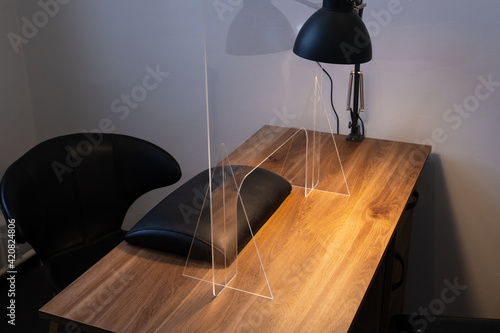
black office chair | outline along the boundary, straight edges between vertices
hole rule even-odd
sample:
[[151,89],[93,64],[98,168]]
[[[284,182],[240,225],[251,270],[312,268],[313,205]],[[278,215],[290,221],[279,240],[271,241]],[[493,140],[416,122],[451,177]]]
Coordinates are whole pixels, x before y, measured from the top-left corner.
[[119,134],[81,133],[57,137],[38,144],[11,165],[6,171],[0,184],[0,207],[6,219],[15,219],[16,232],[15,237],[17,243],[28,242],[33,248],[41,261],[50,284],[56,293],[63,289],[123,240],[125,233],[121,228],[126,212],[136,199],[150,190],[173,184],[181,178],[181,171],[177,162],[170,154],[152,143],[132,137]]

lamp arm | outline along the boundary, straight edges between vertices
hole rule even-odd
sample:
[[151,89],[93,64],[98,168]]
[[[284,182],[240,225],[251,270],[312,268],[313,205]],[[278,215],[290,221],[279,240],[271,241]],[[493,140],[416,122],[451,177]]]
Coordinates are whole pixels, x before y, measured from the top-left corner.
[[[351,75],[349,90],[349,97],[351,94],[351,89],[353,93],[353,107],[350,109],[350,96],[348,101],[348,111],[350,112],[351,120],[349,127],[351,131],[347,138],[348,141],[354,141],[359,142],[363,140],[364,135],[361,131],[358,123],[359,121],[359,113],[361,110],[359,106],[360,98],[361,100],[361,108],[364,109],[364,98],[361,94],[365,93],[362,88],[362,75],[360,69],[360,64],[355,64],[355,68]],[[352,78],[354,75],[354,86],[352,86]]]
[[360,4],[356,4],[355,7],[356,10],[361,11],[362,11],[365,6],[366,8],[366,3],[362,3],[362,1],[360,1]]
[[[364,110],[364,95],[363,78],[362,73],[360,69],[360,63],[355,64],[355,68],[353,73],[351,73],[351,77],[349,90],[348,111],[350,111],[351,121],[349,125],[351,132],[346,139],[349,141],[354,141],[359,142],[363,140],[364,136],[364,128],[362,132],[358,123],[361,118],[359,117],[359,113]],[[363,3],[363,0],[355,0],[355,10],[357,10],[359,16],[362,20],[364,6],[365,8],[367,3]],[[353,108],[350,108],[351,90],[353,88]],[[354,75],[354,88],[352,85],[352,78]],[[361,106],[358,105],[361,101]]]
[[363,10],[366,6],[366,3],[363,3],[363,0],[355,0],[355,8],[354,6],[355,11],[357,11],[360,18],[362,19],[363,14]]

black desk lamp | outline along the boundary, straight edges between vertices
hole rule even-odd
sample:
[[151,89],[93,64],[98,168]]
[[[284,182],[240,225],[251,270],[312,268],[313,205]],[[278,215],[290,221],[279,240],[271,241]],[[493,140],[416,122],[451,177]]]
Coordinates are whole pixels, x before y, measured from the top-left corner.
[[[372,57],[372,50],[370,37],[367,29],[362,20],[363,9],[365,5],[362,0],[323,0],[323,6],[306,21],[299,32],[294,45],[293,52],[301,57],[318,62],[338,64],[354,64],[355,68],[351,73],[347,109],[352,117],[349,125],[351,131],[346,140],[359,142],[363,140],[364,133],[358,124],[359,112],[364,110],[363,84],[360,64],[370,61]],[[353,108],[350,107],[351,97],[353,89],[354,82]],[[361,100],[361,107],[358,106]]]

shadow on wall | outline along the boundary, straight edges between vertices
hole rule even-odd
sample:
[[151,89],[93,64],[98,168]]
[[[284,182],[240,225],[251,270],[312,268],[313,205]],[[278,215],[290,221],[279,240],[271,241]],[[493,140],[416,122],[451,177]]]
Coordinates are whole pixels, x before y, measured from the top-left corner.
[[283,13],[272,4],[270,0],[243,0],[243,6],[234,18],[229,28],[226,43],[226,53],[234,55],[258,55],[276,53],[291,50],[295,39],[294,30]]
[[435,315],[449,315],[466,316],[473,311],[472,290],[468,290],[466,272],[464,266],[464,258],[459,243],[456,221],[449,198],[448,187],[446,183],[440,157],[436,154],[431,154],[421,174],[417,187],[420,194],[420,201],[415,212],[412,233],[404,312],[411,315],[421,315],[427,320],[432,321]]

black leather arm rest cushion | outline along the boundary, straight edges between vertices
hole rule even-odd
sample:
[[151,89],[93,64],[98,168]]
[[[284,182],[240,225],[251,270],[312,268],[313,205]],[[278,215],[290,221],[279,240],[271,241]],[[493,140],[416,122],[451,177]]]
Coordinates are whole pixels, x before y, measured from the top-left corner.
[[[196,236],[191,251],[190,258],[207,261],[211,259],[210,209],[208,201],[204,202],[205,193],[208,187],[208,169],[188,181],[169,195],[140,220],[125,236],[125,240],[131,244],[164,251],[187,257],[196,230]],[[257,168],[246,177],[241,186],[240,193],[244,207],[244,211],[239,200],[237,206],[238,254],[252,238],[245,215],[245,211],[254,234],[258,231],[289,194],[291,190],[291,184],[281,177],[264,169]],[[222,255],[222,237],[214,236],[214,248],[220,253],[215,253],[216,257]],[[233,166],[234,172],[250,172],[253,168],[242,166]],[[235,260],[228,255],[228,261]],[[232,233],[234,238],[236,233]]]

